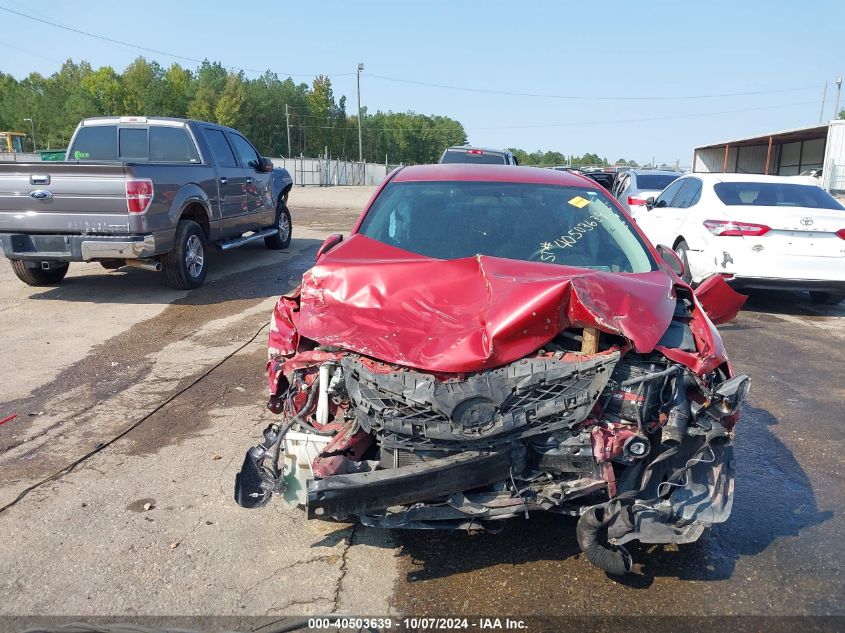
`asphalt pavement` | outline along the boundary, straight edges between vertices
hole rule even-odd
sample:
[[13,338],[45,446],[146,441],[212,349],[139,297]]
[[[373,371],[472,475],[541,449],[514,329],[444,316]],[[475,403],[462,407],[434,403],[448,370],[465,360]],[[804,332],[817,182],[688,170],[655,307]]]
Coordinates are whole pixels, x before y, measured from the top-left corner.
[[736,321],[720,328],[736,369],[752,375],[752,391],[736,435],[736,499],[731,519],[689,546],[632,548],[642,572],[621,582],[592,567],[578,552],[572,519],[544,516],[514,520],[500,534],[382,531],[353,526],[305,521],[301,511],[278,503],[250,512],[234,505],[231,487],[245,450],[268,422],[264,368],[266,325],[276,296],[294,286],[327,233],[348,232],[373,188],[296,189],[289,199],[295,227],[292,248],[280,254],[255,245],[213,256],[206,286],[190,293],[170,290],[158,275],[137,270],[105,271],[96,264],[73,266],[66,282],[56,288],[29,288],[16,282],[6,262],[0,262],[0,418],[18,415],[0,427],[0,508],[0,564],[0,615],[122,616],[159,615],[283,616],[335,612],[360,614],[564,616],[609,615],[845,615],[843,437],[845,421],[845,307],[816,307],[800,294],[754,294]]

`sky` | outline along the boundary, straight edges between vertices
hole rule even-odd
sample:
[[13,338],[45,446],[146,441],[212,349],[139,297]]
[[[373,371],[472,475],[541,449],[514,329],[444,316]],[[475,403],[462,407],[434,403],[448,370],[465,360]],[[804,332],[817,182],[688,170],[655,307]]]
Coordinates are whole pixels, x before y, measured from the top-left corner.
[[174,56],[218,61],[254,77],[267,69],[309,84],[316,74],[330,75],[336,97],[346,95],[348,112],[356,111],[356,64],[364,62],[360,98],[369,111],[406,111],[450,116],[462,122],[472,144],[582,154],[591,151],[612,161],[621,158],[689,165],[694,146],[818,123],[825,80],[828,84],[824,119],[834,118],[834,79],[845,72],[843,37],[845,1],[779,0],[757,1],[526,1],[306,1],[223,2],[216,0],[118,2],[94,0],[0,0],[1,7],[160,52],[156,54],[63,30],[0,10],[0,71],[22,78],[31,72],[52,75],[66,58],[121,70],[140,54],[167,66],[174,61],[193,69],[197,64]]

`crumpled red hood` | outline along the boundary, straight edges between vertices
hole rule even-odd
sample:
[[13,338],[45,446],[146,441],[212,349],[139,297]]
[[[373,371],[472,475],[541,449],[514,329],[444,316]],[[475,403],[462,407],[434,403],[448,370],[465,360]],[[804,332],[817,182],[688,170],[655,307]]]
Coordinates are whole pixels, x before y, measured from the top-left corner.
[[271,332],[271,348],[282,354],[295,352],[294,333],[325,345],[338,346],[385,361],[433,372],[455,373],[476,371],[510,363],[540,348],[567,327],[594,327],[626,337],[640,353],[653,350],[672,319],[675,303],[672,279],[665,273],[616,274],[484,256],[447,261],[415,255],[356,234],[323,257],[303,278],[298,312],[292,304],[284,315],[277,309],[274,325],[276,343]]

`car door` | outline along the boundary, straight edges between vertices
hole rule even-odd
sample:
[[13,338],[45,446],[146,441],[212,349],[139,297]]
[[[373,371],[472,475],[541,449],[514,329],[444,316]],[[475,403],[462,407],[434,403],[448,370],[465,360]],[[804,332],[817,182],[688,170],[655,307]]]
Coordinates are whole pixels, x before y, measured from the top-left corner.
[[666,242],[668,233],[664,225],[667,215],[673,213],[671,210],[673,201],[685,183],[687,179],[679,179],[670,184],[657,198],[653,208],[638,212],[637,223],[643,230],[650,241],[655,245]]
[[206,126],[203,131],[214,158],[218,179],[219,202],[222,221],[222,234],[224,238],[240,235],[239,227],[243,217],[246,204],[245,177],[239,165],[234,151],[223,130]]
[[275,204],[272,193],[272,173],[260,171],[260,154],[245,137],[235,131],[229,131],[228,135],[238,156],[245,184],[246,206],[243,221],[243,231],[275,225]]
[[668,206],[661,209],[663,219],[661,224],[663,235],[660,242],[672,247],[673,243],[682,233],[681,228],[690,213],[689,209],[695,205],[701,197],[702,189],[702,181],[694,176],[683,179],[683,185],[677,194]]

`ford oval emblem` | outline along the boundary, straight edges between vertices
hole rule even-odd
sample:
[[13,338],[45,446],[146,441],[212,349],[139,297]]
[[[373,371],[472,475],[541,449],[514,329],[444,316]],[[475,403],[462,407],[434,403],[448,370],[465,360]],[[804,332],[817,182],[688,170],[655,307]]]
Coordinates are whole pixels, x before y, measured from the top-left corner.
[[809,217],[805,217],[800,220],[801,225],[805,226],[809,226],[813,224],[814,222],[813,218]]
[[37,189],[39,190],[34,190],[29,193],[30,197],[37,200],[50,200],[53,196],[52,192],[47,190]]

